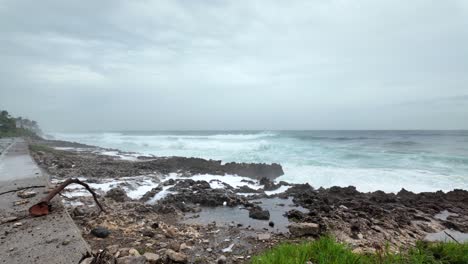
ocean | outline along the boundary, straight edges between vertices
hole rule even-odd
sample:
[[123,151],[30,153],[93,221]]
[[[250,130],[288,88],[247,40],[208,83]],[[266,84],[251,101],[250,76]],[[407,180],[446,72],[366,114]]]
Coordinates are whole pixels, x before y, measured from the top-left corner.
[[159,156],[173,156],[198,157],[217,160],[243,162],[280,163],[286,174],[277,179],[295,183],[310,183],[314,188],[337,186],[355,186],[360,191],[366,192],[380,190],[387,192],[397,192],[403,188],[415,192],[461,189],[468,190],[468,131],[131,131],[121,132],[57,133],[50,133],[56,139],[72,141],[104,147]]

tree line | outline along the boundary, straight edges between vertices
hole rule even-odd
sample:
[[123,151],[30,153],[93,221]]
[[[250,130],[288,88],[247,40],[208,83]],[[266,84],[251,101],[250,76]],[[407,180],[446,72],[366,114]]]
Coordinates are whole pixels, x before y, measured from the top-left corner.
[[21,117],[14,117],[10,115],[8,111],[2,110],[0,113],[0,137],[28,136],[36,137],[42,133],[37,122],[36,121]]

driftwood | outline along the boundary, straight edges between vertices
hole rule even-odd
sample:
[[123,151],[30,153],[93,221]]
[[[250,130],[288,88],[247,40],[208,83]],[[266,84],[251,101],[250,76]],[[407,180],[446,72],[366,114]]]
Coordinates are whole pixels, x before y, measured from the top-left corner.
[[29,189],[38,188],[43,188],[47,186],[43,185],[36,185],[34,186],[24,187],[13,190],[5,191],[6,192],[1,192],[0,195],[3,195],[4,194],[16,192]]
[[452,239],[458,244],[462,244],[450,234],[448,232],[444,231],[444,233]]
[[49,211],[51,207],[50,201],[58,194],[67,186],[74,183],[79,184],[85,187],[92,195],[94,200],[100,209],[101,211],[106,212],[105,211],[99,202],[97,198],[97,194],[91,189],[89,185],[77,179],[68,179],[54,189],[50,191],[50,193],[42,199],[41,199],[39,203],[36,204],[29,208],[29,212],[31,216],[41,216],[49,214]]

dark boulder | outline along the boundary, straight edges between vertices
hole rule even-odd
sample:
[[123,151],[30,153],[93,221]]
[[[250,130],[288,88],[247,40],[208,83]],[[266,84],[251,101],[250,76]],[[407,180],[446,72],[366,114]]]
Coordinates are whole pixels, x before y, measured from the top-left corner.
[[110,189],[106,194],[105,197],[110,198],[115,201],[120,202],[124,202],[130,200],[126,193],[122,188],[118,187]]
[[141,202],[146,202],[150,200],[158,193],[164,189],[160,186],[159,186],[152,189],[143,195],[140,199]]
[[99,227],[96,227],[91,230],[91,234],[99,238],[104,238],[108,237],[111,233],[107,228],[102,227],[98,226]]
[[269,220],[270,218],[270,214],[268,210],[264,210],[260,207],[256,206],[258,207],[253,207],[253,208],[249,210],[249,217],[254,219],[261,220]]
[[275,184],[271,179],[264,177],[259,180],[260,185],[264,185],[264,190],[269,191],[274,190],[280,187],[280,186]]
[[259,190],[253,189],[245,185],[244,185],[240,187],[236,189],[235,188],[235,192],[240,193],[263,193],[263,191]]

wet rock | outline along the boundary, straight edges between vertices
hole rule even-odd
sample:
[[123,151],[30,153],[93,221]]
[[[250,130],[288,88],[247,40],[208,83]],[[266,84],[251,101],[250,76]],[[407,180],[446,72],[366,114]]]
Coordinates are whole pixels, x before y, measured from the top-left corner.
[[155,264],[160,260],[160,256],[159,255],[154,253],[147,252],[143,254],[143,255],[148,263],[151,264]]
[[264,185],[264,190],[269,191],[277,189],[279,186],[276,185],[271,179],[264,177],[259,180],[260,185]]
[[144,230],[143,232],[142,230],[142,235],[146,237],[154,237],[155,235],[155,233],[153,231],[149,230]]
[[275,178],[280,176],[284,174],[284,172],[281,165],[274,163],[270,165],[268,164],[241,163],[230,162],[232,163],[227,163],[223,166],[224,171],[228,174],[236,174],[240,176],[245,176],[253,178],[260,179],[264,177],[269,178]]
[[168,228],[164,230],[164,233],[167,238],[173,238],[177,236],[177,230],[173,227],[166,227]]
[[140,253],[138,252],[139,251],[133,248],[131,248],[130,250],[129,248],[129,252],[128,250],[130,256],[140,256]]
[[79,217],[87,215],[89,212],[89,210],[81,206],[77,206],[79,207],[75,207],[72,212],[72,216],[77,217]]
[[111,233],[109,230],[103,227],[97,226],[99,227],[96,227],[91,230],[91,234],[99,238],[104,238],[108,237]]
[[261,241],[270,240],[271,238],[271,234],[267,233],[261,233],[263,234],[258,234],[257,237],[257,239]]
[[185,243],[184,243],[180,244],[179,252],[180,251],[182,251],[193,248],[189,246]]
[[318,224],[314,223],[292,223],[292,224],[288,226],[289,231],[292,235],[296,237],[307,236],[315,236],[320,234],[320,227]]
[[171,249],[167,249],[166,252],[167,258],[177,263],[187,263],[188,259],[187,255],[183,254],[185,253],[181,253],[175,252],[175,251]]
[[154,211],[160,214],[173,214],[177,212],[177,209],[173,206],[169,204],[163,204],[159,203],[155,205],[153,205],[153,207]]
[[146,258],[143,256],[125,256],[127,257],[122,257],[117,259],[117,264],[145,264],[146,262]]
[[177,252],[180,250],[180,243],[176,241],[174,241],[169,244],[169,248]]
[[274,225],[275,225],[273,221],[270,221],[269,224],[270,227],[274,227]]
[[126,193],[122,188],[118,187],[110,189],[106,194],[105,197],[109,198],[117,202],[124,202],[130,200]]
[[176,181],[174,179],[170,179],[168,180],[163,182],[162,185],[165,186],[175,185]]
[[227,262],[227,258],[223,255],[221,255],[216,261],[217,264],[226,264]]
[[142,214],[144,214],[152,212],[154,208],[152,207],[154,206],[143,204],[136,204],[135,209],[134,207],[135,212]]
[[92,257],[88,257],[90,258],[87,258],[81,261],[80,264],[91,264],[93,262],[94,258]]
[[150,200],[157,194],[163,190],[162,186],[158,186],[145,193],[140,200],[142,202],[146,202]]
[[253,189],[245,185],[243,186],[242,186],[236,189],[235,192],[240,193],[263,193],[263,191],[259,190]]
[[190,179],[184,179],[186,180],[177,181],[176,186],[175,184],[174,188],[179,189],[190,189],[196,191],[200,191],[204,190],[209,189],[211,188],[209,183],[206,181],[201,180],[197,181]]
[[184,207],[188,206],[188,204],[197,204],[203,206],[213,207],[226,205],[227,206],[247,205],[251,203],[244,197],[233,192],[230,192],[223,189],[205,189],[202,191],[194,191],[190,188],[181,188],[179,184],[169,189],[171,191],[177,192],[176,194],[172,194],[159,201],[160,206],[178,206],[180,210],[185,211]]
[[305,194],[310,195],[314,192],[314,188],[307,183],[303,184],[296,184],[294,185],[285,192],[286,194],[294,196],[295,198],[299,198]]
[[268,210],[264,210],[260,207],[255,207],[251,209],[250,209],[249,213],[249,217],[254,219],[261,220],[269,220],[270,218],[270,214]]
[[111,255],[115,255],[119,250],[119,245],[111,245],[107,247],[106,248],[107,252],[111,254]]
[[257,184],[254,182],[255,181],[249,180],[242,179],[241,182],[243,182],[253,185]]

